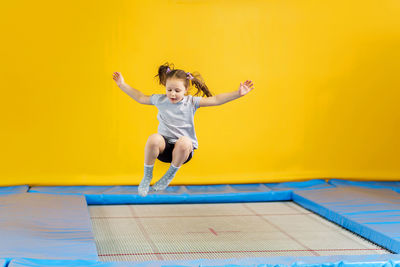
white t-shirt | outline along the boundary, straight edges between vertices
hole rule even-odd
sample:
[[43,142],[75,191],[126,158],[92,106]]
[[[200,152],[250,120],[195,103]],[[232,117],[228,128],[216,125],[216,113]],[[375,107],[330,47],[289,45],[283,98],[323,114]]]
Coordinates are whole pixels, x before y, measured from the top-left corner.
[[184,96],[182,100],[177,103],[171,103],[165,94],[152,94],[149,101],[158,108],[158,113],[157,118],[159,122],[158,133],[164,136],[168,141],[168,142],[173,144],[182,136],[189,137],[192,141],[194,149],[198,149],[198,143],[194,127],[194,114],[199,107],[200,99],[203,97],[195,97],[191,95]]

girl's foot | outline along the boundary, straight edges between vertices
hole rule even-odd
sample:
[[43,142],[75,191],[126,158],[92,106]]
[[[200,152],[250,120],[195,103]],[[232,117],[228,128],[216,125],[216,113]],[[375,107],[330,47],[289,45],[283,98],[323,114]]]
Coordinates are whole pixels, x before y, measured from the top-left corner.
[[150,183],[152,179],[152,177],[153,169],[154,165],[146,165],[145,163],[144,168],[144,176],[138,188],[138,194],[143,197],[144,197],[148,194],[149,190]]
[[155,191],[161,191],[166,189],[174,177],[176,173],[179,169],[181,167],[176,167],[171,164],[169,169],[163,177],[152,186],[152,189]]
[[145,176],[142,180],[138,188],[138,194],[143,197],[144,197],[148,194],[150,186],[150,184],[152,177],[147,177]]

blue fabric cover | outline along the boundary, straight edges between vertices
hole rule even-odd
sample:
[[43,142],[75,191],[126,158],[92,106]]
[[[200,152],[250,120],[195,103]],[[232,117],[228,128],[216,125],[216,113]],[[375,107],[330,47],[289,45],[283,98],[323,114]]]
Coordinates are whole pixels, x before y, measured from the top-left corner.
[[29,193],[68,194],[82,194],[86,196],[87,204],[139,204],[162,203],[200,203],[249,202],[272,201],[287,201],[292,199],[291,195],[293,190],[310,190],[334,187],[323,180],[309,180],[311,181],[264,184],[243,184],[221,185],[198,185],[176,186],[169,186],[165,191],[157,192],[150,192],[146,197],[142,197],[137,194],[137,186],[40,186],[30,188]]
[[328,183],[324,180],[320,179],[316,179],[314,180],[305,181],[299,182],[293,182],[273,183],[265,184],[266,186],[272,190],[276,191],[287,190],[309,190],[320,189],[331,188],[336,187]]
[[393,191],[385,189],[375,189],[356,187],[341,187],[332,189],[301,191],[295,191],[293,194],[293,201],[310,210],[366,238],[396,253],[400,253],[400,195]]
[[28,191],[29,190],[29,186],[27,185],[23,185],[19,186],[14,186],[4,187],[0,187],[0,195],[9,194],[20,193],[24,193]]
[[37,194],[21,193],[23,194],[0,195],[0,235],[1,239],[0,246],[0,258],[11,258],[22,257],[52,259],[79,259],[98,260],[96,248],[93,235],[91,229],[91,224],[86,202],[83,196],[70,196],[43,194]]
[[399,193],[400,193],[400,182],[392,181],[354,181],[335,179],[331,179],[328,183],[337,187],[355,186],[368,188],[383,189],[390,189]]
[[88,204],[139,204],[162,203],[212,203],[235,202],[277,201],[291,200],[291,190],[281,191],[273,191],[263,184],[246,184],[244,185],[238,184],[236,185],[215,185],[169,186],[165,191],[155,192],[150,192],[145,198],[138,195],[137,186],[72,186],[36,187],[32,187],[29,192],[34,193],[67,194],[81,194],[85,195]]
[[132,262],[109,262],[111,263],[79,260],[72,261],[68,260],[15,259],[11,261],[9,267],[67,267],[65,266],[78,267],[128,267],[133,266],[138,267],[179,266],[183,267],[186,266],[190,267],[223,266],[229,267],[240,266],[292,266],[333,267],[381,267],[400,266],[400,255],[371,255],[351,256],[347,255],[343,256],[338,255],[336,256],[309,257],[279,257],[257,258],[223,259],[210,260],[206,259],[192,260],[162,261]]
[[14,259],[9,263],[8,267],[23,267],[21,266],[28,267],[26,266],[33,267],[54,267],[59,266],[59,267],[63,266],[80,267],[100,267],[123,266],[134,266],[128,262],[124,265],[114,265],[114,263],[108,263],[90,260],[63,260],[41,259],[19,258],[18,259]]

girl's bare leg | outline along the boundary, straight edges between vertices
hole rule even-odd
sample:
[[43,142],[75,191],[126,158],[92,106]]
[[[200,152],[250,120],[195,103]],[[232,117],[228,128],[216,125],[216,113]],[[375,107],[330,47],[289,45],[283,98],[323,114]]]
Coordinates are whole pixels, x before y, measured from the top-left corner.
[[144,172],[144,176],[138,188],[138,193],[143,197],[147,195],[149,190],[150,183],[152,179],[154,163],[159,154],[163,152],[165,148],[165,142],[163,137],[159,134],[152,134],[149,138],[146,144],[145,149],[145,157]]
[[154,134],[149,137],[145,147],[145,159],[144,163],[147,165],[154,165],[156,158],[157,160],[158,155],[162,153],[164,150],[166,145],[165,142],[164,137],[157,133],[155,134]]

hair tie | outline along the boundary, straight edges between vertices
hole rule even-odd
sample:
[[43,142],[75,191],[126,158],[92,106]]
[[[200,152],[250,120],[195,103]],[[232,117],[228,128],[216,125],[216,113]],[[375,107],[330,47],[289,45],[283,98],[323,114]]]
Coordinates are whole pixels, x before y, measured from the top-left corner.
[[188,72],[186,73],[189,79],[192,80],[194,78],[190,72]]
[[168,73],[172,70],[168,67],[166,71],[166,73]]

